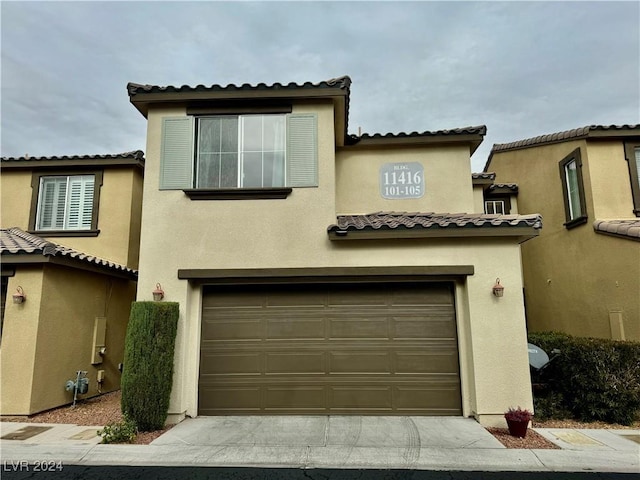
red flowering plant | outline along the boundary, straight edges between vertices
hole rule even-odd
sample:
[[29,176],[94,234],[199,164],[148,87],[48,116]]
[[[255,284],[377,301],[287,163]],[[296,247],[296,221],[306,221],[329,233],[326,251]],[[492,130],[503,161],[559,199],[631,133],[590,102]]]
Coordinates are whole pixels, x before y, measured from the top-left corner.
[[521,407],[514,408],[510,407],[505,413],[504,416],[507,421],[525,422],[529,422],[533,417],[533,413],[526,409],[521,409]]

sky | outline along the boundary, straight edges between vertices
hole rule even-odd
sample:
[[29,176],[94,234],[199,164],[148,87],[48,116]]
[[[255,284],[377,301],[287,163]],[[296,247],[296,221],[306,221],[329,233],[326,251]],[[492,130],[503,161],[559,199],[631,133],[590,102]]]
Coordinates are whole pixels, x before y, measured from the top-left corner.
[[640,2],[559,2],[369,1],[219,2],[205,1],[13,2],[3,0],[0,4],[1,33],[0,142],[2,156],[37,156],[107,154],[145,149],[146,120],[129,102],[126,86],[128,82],[166,86],[319,82],[348,74],[352,78],[348,133],[384,133],[417,132],[487,125],[487,135],[471,160],[473,172],[481,172],[493,145],[585,126],[640,123]]

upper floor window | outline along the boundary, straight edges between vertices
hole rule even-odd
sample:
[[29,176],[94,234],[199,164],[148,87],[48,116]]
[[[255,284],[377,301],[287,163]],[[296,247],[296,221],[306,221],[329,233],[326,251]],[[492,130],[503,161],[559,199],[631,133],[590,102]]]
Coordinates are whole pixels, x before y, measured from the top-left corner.
[[205,115],[163,118],[159,188],[165,190],[178,189],[183,190],[192,198],[223,198],[216,191],[234,198],[243,198],[244,192],[260,190],[287,189],[291,187],[313,187],[318,185],[317,138],[317,114],[300,114]]
[[286,124],[284,115],[244,115],[240,116],[217,116],[197,118],[196,188],[254,188],[281,187],[285,186]]
[[485,203],[485,214],[505,214],[505,202],[502,200],[486,200]]
[[569,228],[585,223],[587,219],[584,190],[582,174],[582,164],[581,160],[580,149],[576,149],[559,163],[563,191],[566,221],[564,225]]
[[97,234],[97,216],[99,192],[99,188],[102,182],[102,172],[95,172],[76,175],[52,174],[34,174],[32,185],[34,192],[30,224],[30,229],[40,232],[53,232],[57,235],[74,234]]
[[628,163],[633,202],[633,211],[635,215],[640,217],[640,143],[625,143],[625,155]]

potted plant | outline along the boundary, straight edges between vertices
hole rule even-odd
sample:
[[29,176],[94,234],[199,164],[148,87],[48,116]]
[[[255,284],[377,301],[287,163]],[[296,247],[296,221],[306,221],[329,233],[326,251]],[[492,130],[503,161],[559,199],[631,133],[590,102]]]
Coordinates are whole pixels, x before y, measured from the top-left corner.
[[527,409],[515,408],[510,407],[505,413],[504,416],[507,422],[510,435],[521,438],[526,436],[528,425],[534,415]]

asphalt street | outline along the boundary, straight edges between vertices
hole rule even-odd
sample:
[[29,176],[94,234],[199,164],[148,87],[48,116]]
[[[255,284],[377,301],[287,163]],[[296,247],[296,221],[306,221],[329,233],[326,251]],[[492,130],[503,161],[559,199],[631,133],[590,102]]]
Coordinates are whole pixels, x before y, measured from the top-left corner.
[[1,476],[3,480],[43,479],[62,480],[168,480],[176,479],[195,480],[367,480],[527,480],[629,480],[638,478],[637,474],[601,472],[496,472],[404,470],[352,469],[247,468],[212,467],[108,466],[22,464],[2,463]]

